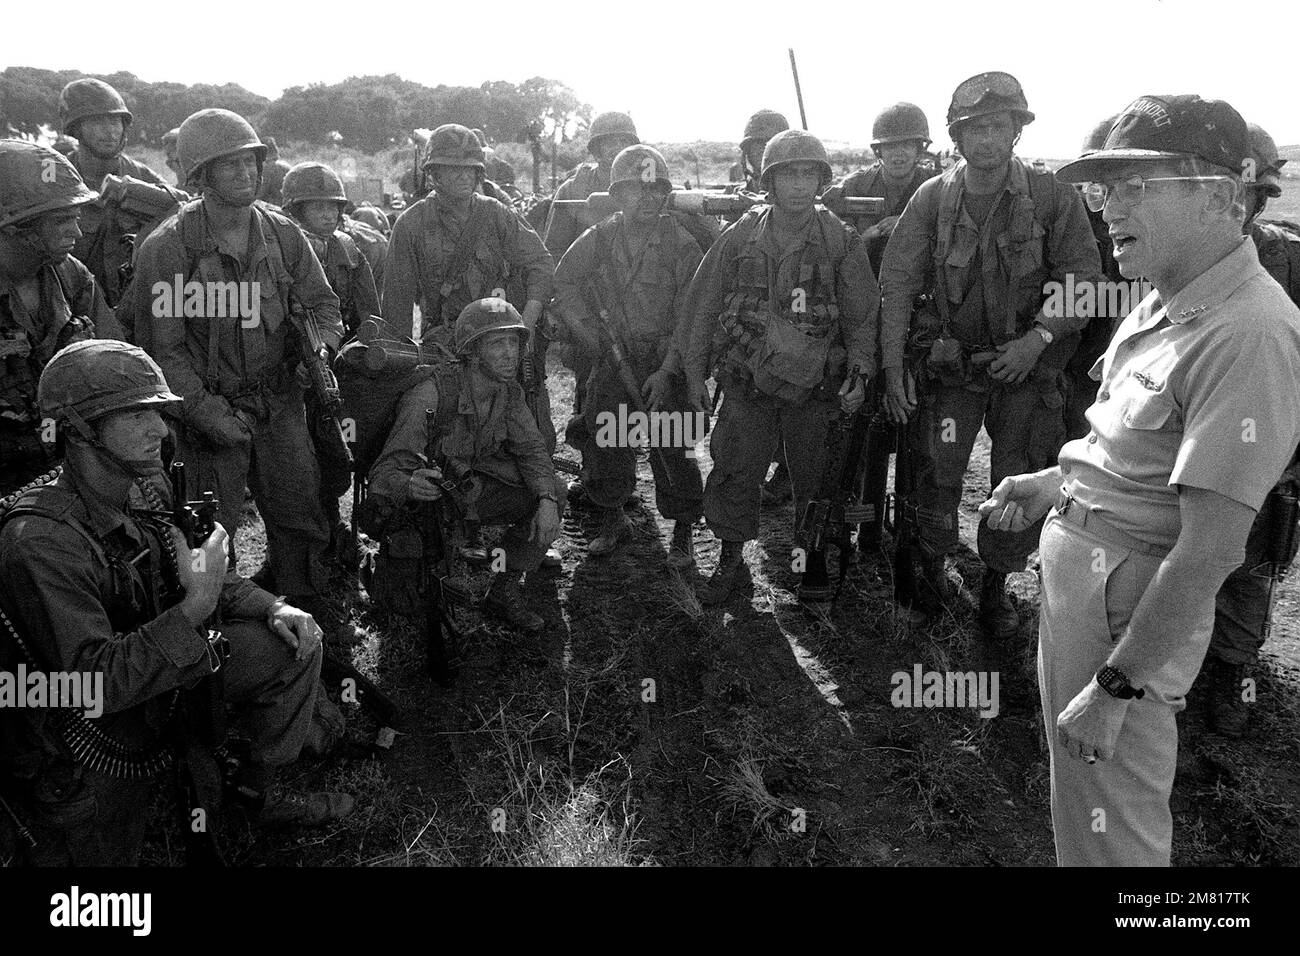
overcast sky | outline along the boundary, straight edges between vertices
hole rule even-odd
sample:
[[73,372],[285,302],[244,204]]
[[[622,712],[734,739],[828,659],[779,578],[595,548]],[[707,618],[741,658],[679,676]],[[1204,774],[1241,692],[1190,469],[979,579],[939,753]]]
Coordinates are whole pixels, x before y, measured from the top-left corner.
[[[892,102],[911,100],[926,110],[937,147],[947,146],[944,113],[954,85],[974,73],[997,68],[1017,75],[1038,118],[1025,132],[1018,151],[1023,156],[1072,156],[1090,127],[1143,93],[1185,93],[1226,99],[1246,117],[1272,132],[1280,145],[1300,143],[1296,50],[1300,48],[1300,4],[1285,0],[1268,5],[1178,0],[1092,0],[1086,3],[925,0],[882,4],[831,0],[733,2],[658,0],[559,0],[553,4],[440,0],[331,4],[258,2],[176,3],[110,10],[98,2],[63,0],[56,4],[9,5],[5,12],[5,64],[102,73],[125,69],[148,81],[235,83],[272,98],[288,86],[337,81],[353,75],[394,73],[425,84],[475,85],[495,79],[517,82],[537,74],[565,82],[596,109],[629,111],[646,141],[738,140],[747,116],[762,106],[780,110],[799,123],[786,48],[796,50],[810,129],[828,141],[866,144],[873,115]],[[1254,37],[1277,55],[1247,63],[1227,46]],[[193,26],[178,30],[181,16]]]

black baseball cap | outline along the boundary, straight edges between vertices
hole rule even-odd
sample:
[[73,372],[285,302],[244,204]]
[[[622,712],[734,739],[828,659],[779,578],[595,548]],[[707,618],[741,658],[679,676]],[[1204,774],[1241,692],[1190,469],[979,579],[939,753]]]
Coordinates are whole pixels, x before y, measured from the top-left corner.
[[1238,174],[1242,173],[1244,161],[1252,155],[1248,130],[1243,118],[1226,101],[1202,99],[1195,94],[1167,96],[1142,95],[1117,115],[1101,149],[1087,153],[1057,170],[1056,177],[1065,183],[1098,181],[1105,166],[1132,161],[1181,159],[1196,157]]

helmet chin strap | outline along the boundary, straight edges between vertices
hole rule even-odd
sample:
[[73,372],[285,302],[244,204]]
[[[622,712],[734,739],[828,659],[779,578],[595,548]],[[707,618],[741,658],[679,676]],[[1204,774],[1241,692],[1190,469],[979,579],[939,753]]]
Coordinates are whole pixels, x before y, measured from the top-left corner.
[[163,473],[161,460],[157,459],[129,459],[116,453],[103,443],[94,427],[87,422],[76,412],[69,409],[67,415],[78,438],[111,466],[129,478],[137,478]]

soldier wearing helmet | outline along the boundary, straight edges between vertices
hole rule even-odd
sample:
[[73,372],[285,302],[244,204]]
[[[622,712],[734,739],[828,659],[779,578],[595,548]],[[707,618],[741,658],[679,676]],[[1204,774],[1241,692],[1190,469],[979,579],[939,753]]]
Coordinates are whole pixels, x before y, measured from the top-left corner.
[[[1208,702],[1207,714],[1209,726],[1219,734],[1240,739],[1248,728],[1250,707],[1242,698],[1243,682],[1250,677],[1267,634],[1270,599],[1269,579],[1254,572],[1267,561],[1269,540],[1286,532],[1279,508],[1266,506],[1257,513],[1246,541],[1245,562],[1228,576],[1217,596],[1213,631],[1205,662],[1192,693],[1204,695]],[[1281,197],[1280,169],[1288,161],[1281,159],[1273,139],[1260,125],[1248,123],[1253,177],[1244,177],[1246,214],[1245,233],[1253,239],[1260,264],[1300,307],[1300,224],[1259,219],[1269,199]],[[1292,461],[1270,494],[1276,500],[1285,495],[1300,495],[1300,457]]]
[[[103,81],[93,78],[83,78],[69,82],[61,92],[59,103],[60,128],[63,133],[78,140],[78,147],[67,156],[84,181],[97,191],[106,175],[127,176],[151,184],[164,185],[163,179],[149,167],[127,156],[122,152],[133,117],[119,92]],[[103,291],[110,306],[116,306],[123,288],[118,272],[131,258],[130,238],[141,224],[118,211],[95,204],[84,209],[81,225],[82,235],[72,253],[88,267]]]
[[[1087,317],[1060,316],[1045,308],[1051,283],[1096,283],[1101,277],[1097,248],[1079,195],[1048,172],[1035,172],[1012,153],[1022,128],[1034,119],[1018,80],[1006,73],[989,71],[963,81],[954,92],[947,116],[949,132],[963,160],[919,187],[894,228],[883,258],[881,336],[886,413],[895,425],[910,421],[908,439],[918,474],[919,537],[925,571],[921,605],[910,610],[916,625],[936,617],[953,597],[943,558],[958,542],[956,515],[969,456],[981,425],[988,428],[993,448],[991,481],[1050,464],[1064,441],[1063,372]],[[985,568],[980,594],[980,622],[989,640],[1006,641],[1018,634],[1019,616],[1005,589],[1006,573],[1023,570],[1036,542],[1037,528],[1015,533],[980,526],[978,549]],[[918,366],[919,407],[912,399],[904,382],[905,342]],[[917,296],[927,296],[925,307],[912,316]]]
[[536,233],[505,204],[476,192],[484,173],[484,151],[467,127],[447,123],[432,131],[423,163],[433,185],[433,193],[404,210],[394,226],[382,295],[384,317],[398,328],[411,328],[414,308],[420,307],[423,341],[450,349],[455,321],[468,303],[487,297],[508,294],[513,277],[523,288],[522,318],[531,330],[550,296],[554,263]]
[[[340,793],[294,794],[275,784],[280,770],[298,757],[312,724],[321,660],[320,631],[310,615],[238,577],[230,556],[228,533],[219,525],[194,550],[169,519],[171,487],[163,477],[162,447],[169,431],[165,418],[181,404],[157,364],[139,348],[118,341],[91,339],[74,343],[53,355],[39,382],[41,412],[56,426],[67,451],[62,473],[54,480],[27,490],[0,509],[0,610],[18,639],[0,625],[4,655],[43,672],[81,671],[100,691],[87,709],[95,719],[69,714],[59,721],[43,710],[12,711],[5,716],[8,767],[22,769],[13,795],[18,811],[38,837],[29,862],[41,865],[133,865],[139,860],[154,790],[179,727],[176,694],[216,670],[222,673],[226,702],[244,711],[252,739],[250,759],[240,767],[238,781],[259,825],[320,824],[348,813],[353,799]],[[219,606],[221,641],[208,626]]]
[[[484,298],[466,305],[456,320],[454,338],[457,361],[443,365],[401,397],[393,427],[371,472],[363,527],[383,544],[374,587],[378,600],[396,610],[405,610],[418,603],[402,590],[419,579],[418,568],[403,565],[403,557],[419,554],[418,512],[420,503],[435,500],[444,493],[436,482],[445,478],[472,478],[472,486],[456,503],[464,519],[509,526],[504,538],[505,570],[497,573],[481,608],[525,632],[538,632],[546,621],[529,607],[520,588],[537,569],[549,545],[559,535],[565,485],[556,477],[543,437],[528,410],[515,374],[528,331],[518,311],[503,298]],[[431,462],[425,458],[429,440],[426,410],[435,410],[436,452]]]
[[374,229],[386,238],[391,233],[391,223],[382,210],[367,202],[357,207],[352,214],[353,219]]
[[783,114],[769,109],[759,109],[746,122],[740,144],[743,190],[752,193],[762,192],[759,182],[763,152],[768,142],[774,136],[789,129],[789,122]]
[[0,140],[0,497],[9,493],[53,463],[41,438],[42,423],[36,399],[40,372],[57,350],[76,340],[93,337],[122,337],[121,328],[89,271],[70,254],[81,234],[78,225],[79,214],[97,195],[87,188],[71,163],[52,149],[20,140]]
[[[616,112],[608,112],[597,115],[589,127],[588,149],[596,161],[581,164],[555,193],[554,200],[581,200],[587,198],[592,192],[608,190],[613,159],[625,148],[640,142],[635,125],[627,114]],[[552,204],[543,235],[548,250],[558,260],[584,229],[581,219],[571,208]]]
[[[797,508],[801,510],[819,481],[827,430],[840,410],[855,412],[865,400],[864,379],[873,377],[879,291],[860,235],[815,200],[833,176],[824,147],[816,137],[802,130],[787,130],[770,139],[764,152],[760,183],[772,205],[756,205],[725,231],[704,257],[687,294],[693,313],[685,360],[688,397],[697,411],[707,412],[711,406],[705,380],[712,371],[726,396],[711,441],[714,464],[705,488],[704,513],[712,532],[722,540],[722,553],[702,600],[720,604],[748,575],[742,552],[744,543],[758,536],[759,488],[782,438]],[[824,551],[809,551],[801,544],[796,566],[804,569],[799,588],[801,599],[814,602],[830,599]]]
[[[370,265],[352,238],[342,230],[343,209],[347,199],[342,180],[328,165],[316,162],[305,162],[292,167],[284,177],[281,189],[283,210],[300,225],[323,268],[329,284],[339,299],[342,320],[349,334],[354,332],[361,322],[380,312],[379,299]],[[338,457],[337,444],[312,427],[310,431],[321,472],[320,493],[321,506],[332,529],[331,551],[345,567],[353,567],[353,556],[343,554],[344,543],[351,538],[340,519],[339,497],[351,487],[351,472],[346,458]],[[306,395],[307,421],[318,426],[324,419],[324,410],[313,390]]]
[[233,531],[238,525],[245,487],[251,488],[266,528],[269,581],[328,625],[334,625],[334,612],[319,599],[329,580],[324,558],[331,530],[319,503],[319,475],[306,424],[303,395],[306,376],[298,361],[297,328],[291,317],[291,299],[315,315],[328,348],[337,349],[344,332],[336,297],[307,238],[292,219],[256,201],[266,150],[249,123],[233,112],[207,108],[189,116],[180,128],[177,149],[187,184],[201,193],[153,231],[138,248],[132,294],[122,305],[134,318],[136,341],[159,362],[174,390],[186,399],[177,427],[178,454],[192,467],[199,487],[215,491],[222,506],[220,520]]
[[[615,432],[601,421],[616,422],[643,401],[650,411],[684,416],[690,413],[681,363],[681,338],[688,330],[685,296],[702,254],[696,241],[664,208],[671,185],[667,164],[657,149],[635,144],[621,151],[612,163],[610,192],[620,211],[585,231],[566,252],[556,269],[556,309],[583,355],[580,364],[591,369],[582,410],[588,436]],[[594,556],[608,555],[633,529],[624,511],[636,488],[636,448],[616,437],[616,441],[587,440],[583,446],[584,494],[602,512],[601,528],[587,549]],[[668,563],[683,569],[695,563],[692,528],[702,512],[703,485],[693,451],[685,446],[657,449],[650,455],[658,511],[675,523]],[[608,345],[614,340],[642,394],[629,399]]]
[[[904,101],[885,108],[873,122],[871,147],[877,157],[877,162],[848,176],[840,183],[829,188],[824,195],[825,202],[848,196],[881,198],[886,204],[881,216],[853,217],[848,220],[864,238],[873,270],[879,277],[887,241],[903,210],[921,184],[936,175],[936,169],[921,161],[931,141],[927,117],[918,106]],[[888,460],[897,443],[896,431],[880,416],[876,416],[869,432],[865,454],[868,470],[864,501],[874,506],[874,520],[860,524],[857,546],[864,555],[875,557],[880,555],[882,521],[885,503]]]

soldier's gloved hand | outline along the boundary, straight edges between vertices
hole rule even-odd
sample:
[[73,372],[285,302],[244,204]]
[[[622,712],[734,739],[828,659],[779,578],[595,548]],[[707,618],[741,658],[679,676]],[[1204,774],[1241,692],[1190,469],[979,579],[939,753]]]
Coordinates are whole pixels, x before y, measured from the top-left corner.
[[838,393],[842,411],[851,415],[857,412],[865,402],[866,392],[861,376],[854,376],[845,379]]
[[642,387],[642,396],[649,410],[657,411],[668,397],[671,383],[671,374],[661,369],[648,376]]
[[323,633],[311,614],[289,604],[282,600],[277,600],[267,611],[267,626],[290,647],[295,650],[295,660],[302,660],[311,654],[321,643]]
[[999,356],[989,365],[989,373],[994,379],[1011,384],[1018,384],[1026,379],[1035,366],[1045,347],[1044,339],[1035,332],[1031,331],[1026,335],[998,346]]
[[686,376],[687,380],[687,398],[693,410],[708,414],[711,410],[711,401],[706,382],[703,378],[688,372]]
[[1017,475],[1004,478],[994,490],[990,497],[977,508],[980,514],[987,517],[987,525],[991,530],[1019,532],[1032,526],[1049,511],[1055,502],[1060,486],[1061,478],[1059,468],[1052,468],[1038,473]]
[[560,534],[560,520],[557,502],[548,498],[541,498],[531,523],[529,540],[536,542],[539,547],[549,546]]
[[883,218],[867,229],[863,238],[869,240],[881,238],[886,238],[890,236],[899,219],[898,215]]
[[418,468],[412,473],[408,485],[408,495],[411,500],[426,502],[438,500],[443,495],[443,491],[436,482],[441,481],[443,476],[440,469],[435,468]]
[[220,523],[215,523],[214,530],[198,548],[191,549],[182,533],[176,527],[171,529],[176,552],[179,583],[186,594],[180,605],[182,612],[193,625],[198,626],[210,618],[216,608],[223,588],[229,556],[229,537]]
[[905,379],[904,369],[900,368],[884,368],[885,388],[881,403],[890,422],[897,425],[905,424],[916,411],[917,405],[914,395],[909,394]]

